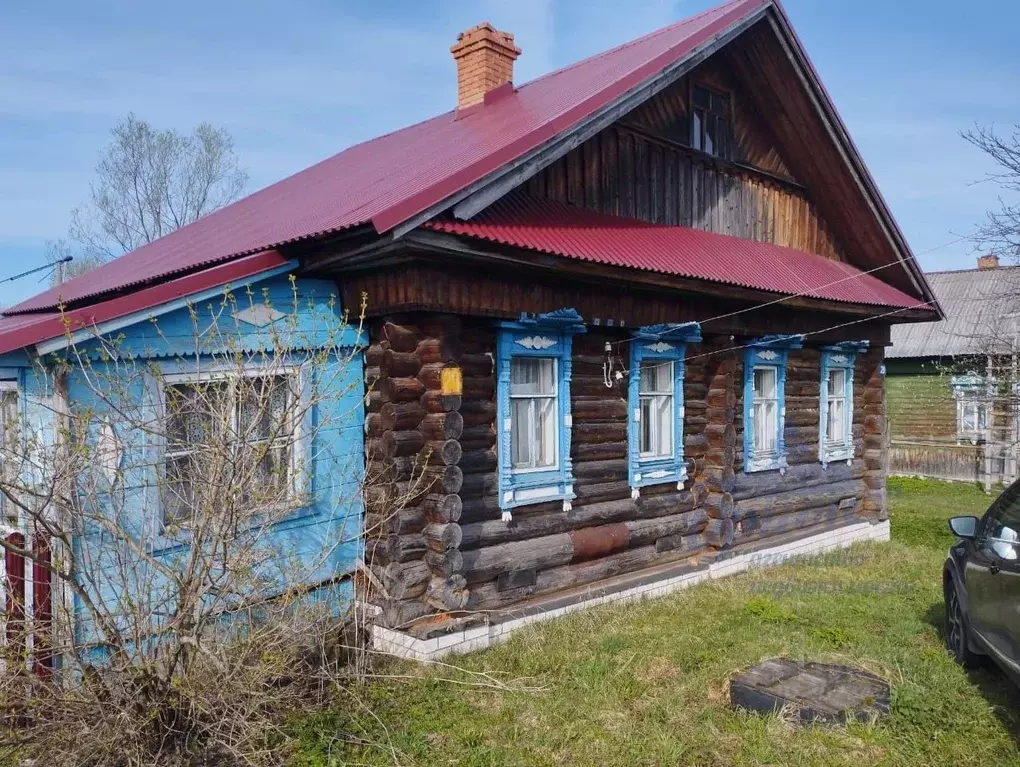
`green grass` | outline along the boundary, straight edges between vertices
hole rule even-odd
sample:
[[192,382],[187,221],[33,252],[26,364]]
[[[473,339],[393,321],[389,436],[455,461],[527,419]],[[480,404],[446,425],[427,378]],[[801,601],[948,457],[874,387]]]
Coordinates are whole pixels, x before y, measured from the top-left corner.
[[[818,558],[702,585],[651,602],[596,609],[524,630],[500,647],[452,661],[457,668],[391,663],[382,672],[397,678],[375,680],[357,691],[358,704],[341,707],[299,724],[300,747],[294,763],[303,767],[347,764],[580,765],[723,765],[1020,764],[1020,694],[992,668],[965,673],[946,654],[938,628],[942,620],[941,565],[951,539],[944,520],[956,514],[981,514],[990,499],[974,487],[913,480],[890,481],[892,544],[862,544]],[[728,679],[734,672],[767,657],[779,655],[856,664],[889,678],[894,688],[891,716],[883,722],[842,727],[802,726],[780,717],[735,712],[727,705]],[[497,690],[480,685],[491,677],[510,689]]]

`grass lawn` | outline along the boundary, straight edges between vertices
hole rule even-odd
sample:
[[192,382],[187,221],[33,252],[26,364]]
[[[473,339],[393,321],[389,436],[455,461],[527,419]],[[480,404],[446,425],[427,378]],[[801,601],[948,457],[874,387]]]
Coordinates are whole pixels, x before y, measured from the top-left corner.
[[[456,667],[425,667],[403,663],[390,663],[381,672],[394,677],[367,683],[358,695],[363,705],[330,711],[302,724],[297,766],[390,763],[433,765],[798,764],[838,765],[905,764],[1020,764],[1020,695],[993,667],[969,673],[955,665],[944,650],[939,627],[942,621],[941,566],[951,538],[944,523],[950,515],[983,512],[990,499],[973,486],[899,479],[890,481],[892,544],[862,544],[818,558],[697,586],[655,601],[596,609],[524,630],[496,649],[452,660]],[[764,658],[778,655],[858,664],[891,680],[894,690],[891,717],[882,723],[841,727],[802,727],[781,717],[735,713],[727,704],[729,675]],[[505,683],[510,690],[485,688],[488,677]]]

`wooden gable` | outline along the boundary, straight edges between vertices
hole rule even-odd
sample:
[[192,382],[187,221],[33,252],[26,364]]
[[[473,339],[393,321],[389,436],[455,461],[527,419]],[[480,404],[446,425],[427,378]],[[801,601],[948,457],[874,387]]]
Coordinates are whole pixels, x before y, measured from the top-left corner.
[[[761,106],[768,97],[752,98],[736,67],[734,49],[746,45],[743,35],[684,76],[531,178],[525,187],[530,194],[595,209],[605,213],[663,224],[683,226],[791,247],[857,265],[852,252],[847,250],[819,209],[810,190],[791,172],[790,149],[777,140],[771,126],[773,114]],[[724,96],[728,104],[728,150],[724,158],[691,147],[691,93],[697,85]]]

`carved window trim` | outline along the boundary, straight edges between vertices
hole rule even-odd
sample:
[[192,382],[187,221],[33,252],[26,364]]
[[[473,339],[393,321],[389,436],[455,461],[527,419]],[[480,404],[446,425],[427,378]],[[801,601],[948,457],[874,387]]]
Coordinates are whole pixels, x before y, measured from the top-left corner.
[[[803,335],[787,336],[767,336],[750,342],[745,348],[744,367],[743,439],[743,468],[745,473],[774,470],[784,474],[788,466],[785,438],[785,388],[789,350],[802,348]],[[753,415],[755,398],[754,393],[754,373],[756,369],[774,369],[777,403],[774,434],[776,449],[765,453],[754,449],[755,420]]]
[[[854,403],[854,371],[857,355],[867,349],[868,341],[859,341],[822,347],[820,361],[819,434],[819,460],[825,468],[831,462],[846,460],[849,465],[854,455],[854,445],[852,431]],[[828,384],[830,373],[842,369],[844,376],[843,390],[841,397],[844,402],[843,423],[841,427],[842,439],[837,442],[829,442],[828,437],[828,428],[830,396]]]
[[[498,500],[505,520],[509,522],[512,509],[525,505],[562,500],[564,510],[570,510],[575,495],[570,451],[572,426],[570,384],[572,373],[572,339],[575,334],[587,332],[582,318],[574,309],[563,309],[533,317],[523,313],[519,321],[498,323],[496,371],[497,381],[497,412]],[[513,465],[511,403],[510,389],[512,360],[521,358],[555,360],[557,445],[557,462],[555,466],[538,469],[515,469]]]
[[[632,489],[632,497],[639,497],[641,487],[675,482],[680,489],[688,476],[684,456],[684,383],[686,344],[701,342],[700,326],[696,323],[679,324],[664,324],[639,328],[631,342],[630,371],[628,382],[628,463],[629,483]],[[641,424],[640,419],[640,372],[642,363],[650,360],[668,362],[673,366],[672,419],[673,450],[669,456],[642,457],[640,447]]]

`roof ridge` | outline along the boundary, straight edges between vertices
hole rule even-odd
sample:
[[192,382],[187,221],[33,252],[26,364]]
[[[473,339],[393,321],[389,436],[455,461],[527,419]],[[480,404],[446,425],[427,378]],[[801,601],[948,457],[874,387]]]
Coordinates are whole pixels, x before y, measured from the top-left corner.
[[964,269],[947,269],[930,271],[924,272],[929,276],[933,275],[950,274],[961,274],[983,272],[994,273],[1009,270],[1020,270],[1020,264],[999,266],[989,269],[984,269],[977,267],[972,267]]
[[729,2],[719,4],[697,14],[679,20],[641,36],[620,44],[536,77],[518,86],[515,90],[519,90],[549,78],[569,71],[579,66],[588,64],[609,55],[655,38],[666,33],[675,31],[684,26],[695,22],[708,15],[727,11],[749,0],[729,0]]

